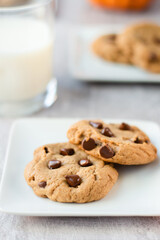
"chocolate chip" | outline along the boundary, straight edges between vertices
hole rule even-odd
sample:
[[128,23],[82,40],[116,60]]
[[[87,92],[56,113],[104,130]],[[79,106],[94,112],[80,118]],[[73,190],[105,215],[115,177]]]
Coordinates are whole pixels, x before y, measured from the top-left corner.
[[137,137],[135,141],[134,142],[134,143],[141,144],[143,143],[143,141]]
[[82,145],[85,150],[89,151],[95,148],[97,145],[94,140],[95,139],[90,138],[87,140],[84,139],[82,142]]
[[114,137],[114,135],[111,130],[107,127],[106,127],[102,129],[101,133],[106,136],[110,137]]
[[33,181],[35,181],[35,177],[33,175],[31,179]]
[[48,149],[49,148],[45,147],[44,148],[46,154],[49,153]]
[[60,150],[60,154],[64,156],[69,155],[69,156],[74,155],[75,152],[74,149],[70,148],[64,148]]
[[61,161],[57,160],[50,160],[48,163],[48,168],[51,169],[56,169],[60,167],[61,167]]
[[117,37],[116,34],[111,34],[107,36],[106,37],[106,41],[111,43],[115,41]]
[[98,129],[102,129],[103,125],[101,124],[103,123],[97,122],[90,121],[89,124],[93,127]]
[[38,185],[40,188],[45,188],[47,184],[46,181],[41,181],[43,182],[39,182]]
[[156,37],[154,39],[154,43],[159,44],[160,44],[160,38]]
[[151,63],[153,63],[158,61],[158,57],[157,57],[156,53],[152,52],[153,53],[150,53],[148,61]]
[[108,144],[100,148],[100,155],[104,158],[112,158],[115,154],[112,148],[108,145]]
[[69,186],[71,187],[75,187],[81,184],[81,178],[77,175],[67,175],[66,178],[66,180]]
[[131,130],[131,129],[130,125],[127,124],[123,122],[122,124],[121,122],[121,125],[119,127],[120,130]]
[[111,34],[107,37],[110,39],[115,40],[117,37],[117,35],[115,34]]
[[78,162],[80,166],[85,167],[87,167],[93,165],[91,161],[88,159],[83,159]]

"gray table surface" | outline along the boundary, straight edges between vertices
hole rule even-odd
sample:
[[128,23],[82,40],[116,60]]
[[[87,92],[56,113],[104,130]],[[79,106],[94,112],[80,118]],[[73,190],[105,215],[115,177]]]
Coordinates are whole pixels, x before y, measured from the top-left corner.
[[[102,118],[104,117],[117,118],[124,118],[150,120],[160,123],[160,84],[117,84],[109,83],[105,84],[91,83],[83,83],[75,81],[69,74],[67,64],[67,45],[68,31],[73,24],[87,24],[122,23],[126,24],[138,20],[151,20],[160,21],[160,1],[156,0],[150,11],[146,11],[142,13],[130,13],[106,11],[94,8],[84,0],[61,0],[59,6],[57,13],[57,25],[55,49],[55,74],[59,82],[58,93],[58,99],[52,107],[35,114],[31,117],[90,117]],[[118,217],[74,218],[22,217],[0,213],[0,239],[10,240],[41,239],[85,239],[126,239],[135,240],[133,239],[155,240],[160,239],[160,217],[132,217],[124,218]],[[10,128],[15,119],[5,118],[7,119],[0,118],[0,175],[1,177]]]

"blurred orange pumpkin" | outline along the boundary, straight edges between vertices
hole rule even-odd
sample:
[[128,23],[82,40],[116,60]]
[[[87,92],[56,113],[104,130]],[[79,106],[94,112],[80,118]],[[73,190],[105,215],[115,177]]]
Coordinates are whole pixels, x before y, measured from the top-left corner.
[[139,10],[143,9],[148,6],[148,4],[152,1],[150,0],[90,0],[90,2],[91,2],[102,7],[108,7],[114,9],[133,10]]

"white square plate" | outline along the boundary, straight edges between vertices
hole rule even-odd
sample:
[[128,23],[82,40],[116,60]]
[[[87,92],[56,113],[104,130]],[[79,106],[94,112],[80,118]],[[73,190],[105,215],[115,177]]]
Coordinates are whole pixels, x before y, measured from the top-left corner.
[[[119,166],[119,177],[118,181],[108,195],[104,199],[95,202],[82,204],[70,203],[63,203],[53,202],[48,199],[37,197],[26,183],[23,175],[26,164],[32,160],[34,149],[42,145],[49,143],[63,142],[67,141],[66,132],[70,125],[74,123],[76,119],[23,119],[16,122],[13,127],[11,133],[2,180],[0,191],[0,209],[1,211],[15,214],[33,216],[160,216],[160,163],[159,159],[152,163],[144,166]],[[144,121],[130,121],[122,119],[125,121],[136,125],[146,132],[159,150],[160,145],[160,130],[158,125],[152,122]],[[105,119],[106,122],[120,122],[123,120]]]
[[112,25],[100,26],[92,27],[94,26],[80,27],[75,28],[77,29],[72,29],[69,40],[69,68],[71,73],[74,78],[79,80],[86,81],[120,82],[153,82],[157,83],[160,82],[160,74],[153,74],[134,66],[123,64],[114,63],[108,62],[97,57],[91,50],[91,45],[94,40],[100,36],[104,34],[115,33],[119,33],[126,28],[124,25],[118,25],[114,24]]

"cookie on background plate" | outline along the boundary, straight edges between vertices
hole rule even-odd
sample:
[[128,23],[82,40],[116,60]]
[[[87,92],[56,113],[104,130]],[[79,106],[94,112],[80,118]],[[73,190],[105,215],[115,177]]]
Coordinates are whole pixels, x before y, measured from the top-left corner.
[[146,23],[140,23],[132,25],[125,29],[123,33],[121,34],[119,34],[119,36],[117,39],[117,44],[127,57],[132,60],[132,56],[134,52],[135,46],[138,43],[140,43],[146,46],[151,45],[160,46],[160,26],[156,24],[152,23]]
[[59,143],[55,144],[49,144],[39,148],[34,152],[34,157],[32,161],[26,166],[24,174],[26,180],[29,186],[31,186],[35,194],[41,197],[46,197],[53,201],[64,202],[70,202],[83,203],[98,200],[104,197],[111,189],[116,182],[118,177],[117,171],[110,165],[101,160],[94,158],[78,148],[78,147],[70,143]]
[[118,35],[116,34],[107,34],[109,35],[104,35],[95,40],[92,45],[92,50],[95,54],[101,58],[106,60],[109,61],[124,63],[129,63],[129,59],[124,55],[122,50],[119,47],[117,43]]
[[131,126],[125,123],[119,124],[107,124],[100,120],[95,121],[83,120],[72,125],[68,131],[67,136],[70,142],[77,145],[81,149],[82,149],[87,153],[95,157],[105,161],[110,162],[126,165],[137,165],[146,164],[151,162],[155,160],[157,156],[157,151],[154,145],[150,141],[147,135],[138,128],[134,126]]
[[146,45],[138,43],[136,44],[134,48],[134,52],[132,58],[132,62],[139,67],[140,67],[151,72],[156,73],[160,73],[160,37],[159,40],[159,44],[155,45],[155,44]]

